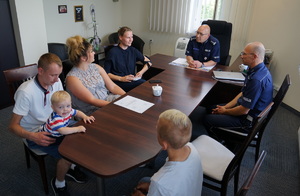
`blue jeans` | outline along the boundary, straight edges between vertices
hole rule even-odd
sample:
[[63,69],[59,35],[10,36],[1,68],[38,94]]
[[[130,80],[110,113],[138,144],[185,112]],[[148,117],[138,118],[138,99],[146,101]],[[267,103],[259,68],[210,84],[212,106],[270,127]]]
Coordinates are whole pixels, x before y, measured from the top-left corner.
[[41,146],[32,141],[28,140],[27,141],[29,148],[36,149],[38,149],[46,153],[55,158],[59,159],[63,158],[62,157],[58,151],[58,148],[61,142],[63,141],[64,137],[65,136],[60,136],[62,137],[56,137],[56,141],[52,144],[48,146]]
[[225,127],[231,128],[235,128],[235,130],[238,130],[238,128],[247,127],[251,127],[252,123],[251,121],[247,120],[247,115],[236,116],[226,115],[215,114],[211,114],[211,108],[207,111],[208,113],[204,118],[203,123],[210,136],[215,137],[219,137],[217,136],[223,133],[214,132],[210,129],[212,128],[215,127],[222,127],[227,128]]

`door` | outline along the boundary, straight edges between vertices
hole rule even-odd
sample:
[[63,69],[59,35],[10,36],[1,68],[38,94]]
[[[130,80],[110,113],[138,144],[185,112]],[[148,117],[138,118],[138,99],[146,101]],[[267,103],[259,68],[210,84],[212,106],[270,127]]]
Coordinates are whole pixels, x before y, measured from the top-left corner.
[[3,72],[5,70],[17,67],[19,66],[19,62],[18,57],[16,45],[13,28],[11,13],[10,11],[9,0],[0,0],[0,24],[1,28],[0,33],[0,84],[1,93],[0,104],[0,109],[4,108],[11,105],[12,104],[8,89]]

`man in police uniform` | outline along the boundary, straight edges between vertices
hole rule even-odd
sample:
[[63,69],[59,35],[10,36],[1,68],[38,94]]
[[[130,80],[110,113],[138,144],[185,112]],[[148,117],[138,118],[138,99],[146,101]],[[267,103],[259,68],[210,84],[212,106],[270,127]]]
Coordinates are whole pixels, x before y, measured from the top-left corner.
[[268,69],[265,65],[263,61],[264,61],[265,49],[262,43],[258,42],[248,43],[240,55],[242,59],[244,65],[248,65],[249,69],[246,76],[245,80],[244,85],[241,91],[233,100],[228,103],[224,105],[218,105],[213,109],[211,113],[206,115],[204,119],[204,124],[208,132],[212,136],[217,136],[222,134],[226,134],[225,131],[214,132],[210,131],[211,127],[244,127],[251,126],[253,119],[257,117],[261,111],[265,109],[273,99],[273,88],[272,77]]
[[209,26],[205,24],[206,25],[201,25],[198,29],[196,33],[196,36],[193,36],[189,41],[186,51],[185,56],[186,54],[186,59],[189,65],[189,67],[194,68],[208,67],[216,65],[219,62],[220,58],[220,45],[218,40],[210,34],[210,28]]

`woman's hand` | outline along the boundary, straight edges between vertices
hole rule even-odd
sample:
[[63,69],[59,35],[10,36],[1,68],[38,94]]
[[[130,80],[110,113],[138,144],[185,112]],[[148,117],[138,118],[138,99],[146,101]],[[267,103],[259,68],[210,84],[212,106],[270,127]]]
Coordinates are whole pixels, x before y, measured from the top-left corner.
[[134,75],[129,75],[121,77],[120,76],[120,81],[123,82],[129,82],[133,81],[134,77]]

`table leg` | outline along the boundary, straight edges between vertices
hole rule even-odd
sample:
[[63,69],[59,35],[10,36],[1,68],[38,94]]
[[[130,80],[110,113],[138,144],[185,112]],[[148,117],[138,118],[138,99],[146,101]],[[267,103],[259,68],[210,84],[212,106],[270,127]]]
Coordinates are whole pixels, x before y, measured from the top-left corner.
[[104,179],[98,176],[97,177],[97,195],[99,196],[103,196],[107,195],[105,193],[105,186]]

